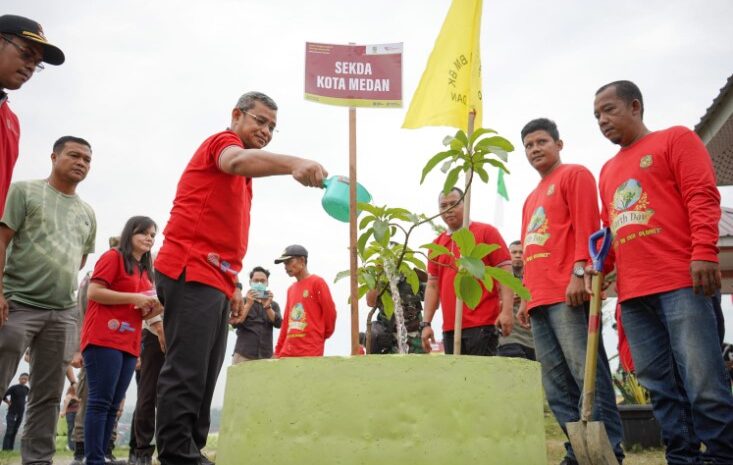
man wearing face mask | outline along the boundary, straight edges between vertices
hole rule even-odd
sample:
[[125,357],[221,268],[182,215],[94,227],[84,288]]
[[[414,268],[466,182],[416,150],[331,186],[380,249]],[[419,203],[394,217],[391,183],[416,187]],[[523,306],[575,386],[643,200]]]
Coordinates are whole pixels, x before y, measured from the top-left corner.
[[282,318],[279,304],[273,300],[273,294],[268,288],[270,271],[257,265],[250,273],[250,290],[247,295],[245,305],[248,309],[244,322],[233,325],[236,330],[237,336],[232,362],[235,365],[246,361],[271,358],[273,354],[273,328],[281,328]]

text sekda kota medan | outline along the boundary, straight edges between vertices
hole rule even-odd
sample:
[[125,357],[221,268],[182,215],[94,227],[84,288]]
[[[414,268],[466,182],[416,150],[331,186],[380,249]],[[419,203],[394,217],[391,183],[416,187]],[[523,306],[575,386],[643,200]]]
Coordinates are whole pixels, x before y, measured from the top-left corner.
[[[364,91],[389,92],[390,88],[390,80],[382,78],[328,76],[316,75],[316,87],[326,89]],[[338,75],[359,76],[372,76],[371,63],[336,61],[334,68],[334,74]]]

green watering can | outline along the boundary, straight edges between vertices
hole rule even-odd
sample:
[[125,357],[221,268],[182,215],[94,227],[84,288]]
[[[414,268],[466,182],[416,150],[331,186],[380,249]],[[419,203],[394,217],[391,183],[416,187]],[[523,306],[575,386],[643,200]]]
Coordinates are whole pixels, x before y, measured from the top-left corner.
[[[332,176],[324,181],[324,185],[325,191],[321,202],[324,209],[331,217],[343,222],[349,222],[349,178],[342,176]],[[356,198],[357,202],[370,202],[372,198],[370,194],[362,185],[357,182],[356,187]],[[361,212],[357,210],[357,216]]]

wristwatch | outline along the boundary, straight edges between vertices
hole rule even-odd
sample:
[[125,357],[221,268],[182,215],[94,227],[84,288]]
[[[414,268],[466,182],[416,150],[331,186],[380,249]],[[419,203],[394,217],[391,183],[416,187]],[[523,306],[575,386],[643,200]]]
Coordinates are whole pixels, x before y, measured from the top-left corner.
[[585,276],[585,271],[584,267],[580,266],[575,266],[574,271],[573,269],[573,274],[575,277],[582,278]]
[[426,327],[431,327],[431,322],[423,321],[419,323],[419,327],[420,333]]

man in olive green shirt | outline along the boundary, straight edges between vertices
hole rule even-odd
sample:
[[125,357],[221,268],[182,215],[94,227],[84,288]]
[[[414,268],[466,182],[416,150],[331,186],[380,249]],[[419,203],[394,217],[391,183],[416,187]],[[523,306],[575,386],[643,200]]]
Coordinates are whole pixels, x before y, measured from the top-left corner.
[[93,209],[76,195],[76,187],[87,176],[91,161],[91,147],[85,140],[66,135],[55,143],[51,154],[52,172],[48,179],[12,183],[9,191],[4,213],[0,221],[0,354],[0,391],[4,391],[15,373],[25,349],[30,347],[30,382],[33,387],[29,396],[26,421],[21,440],[21,453],[23,464],[51,464],[55,450],[55,434],[66,369],[78,345],[78,313],[75,296],[78,270],[83,267],[88,254],[94,251],[96,221]]

